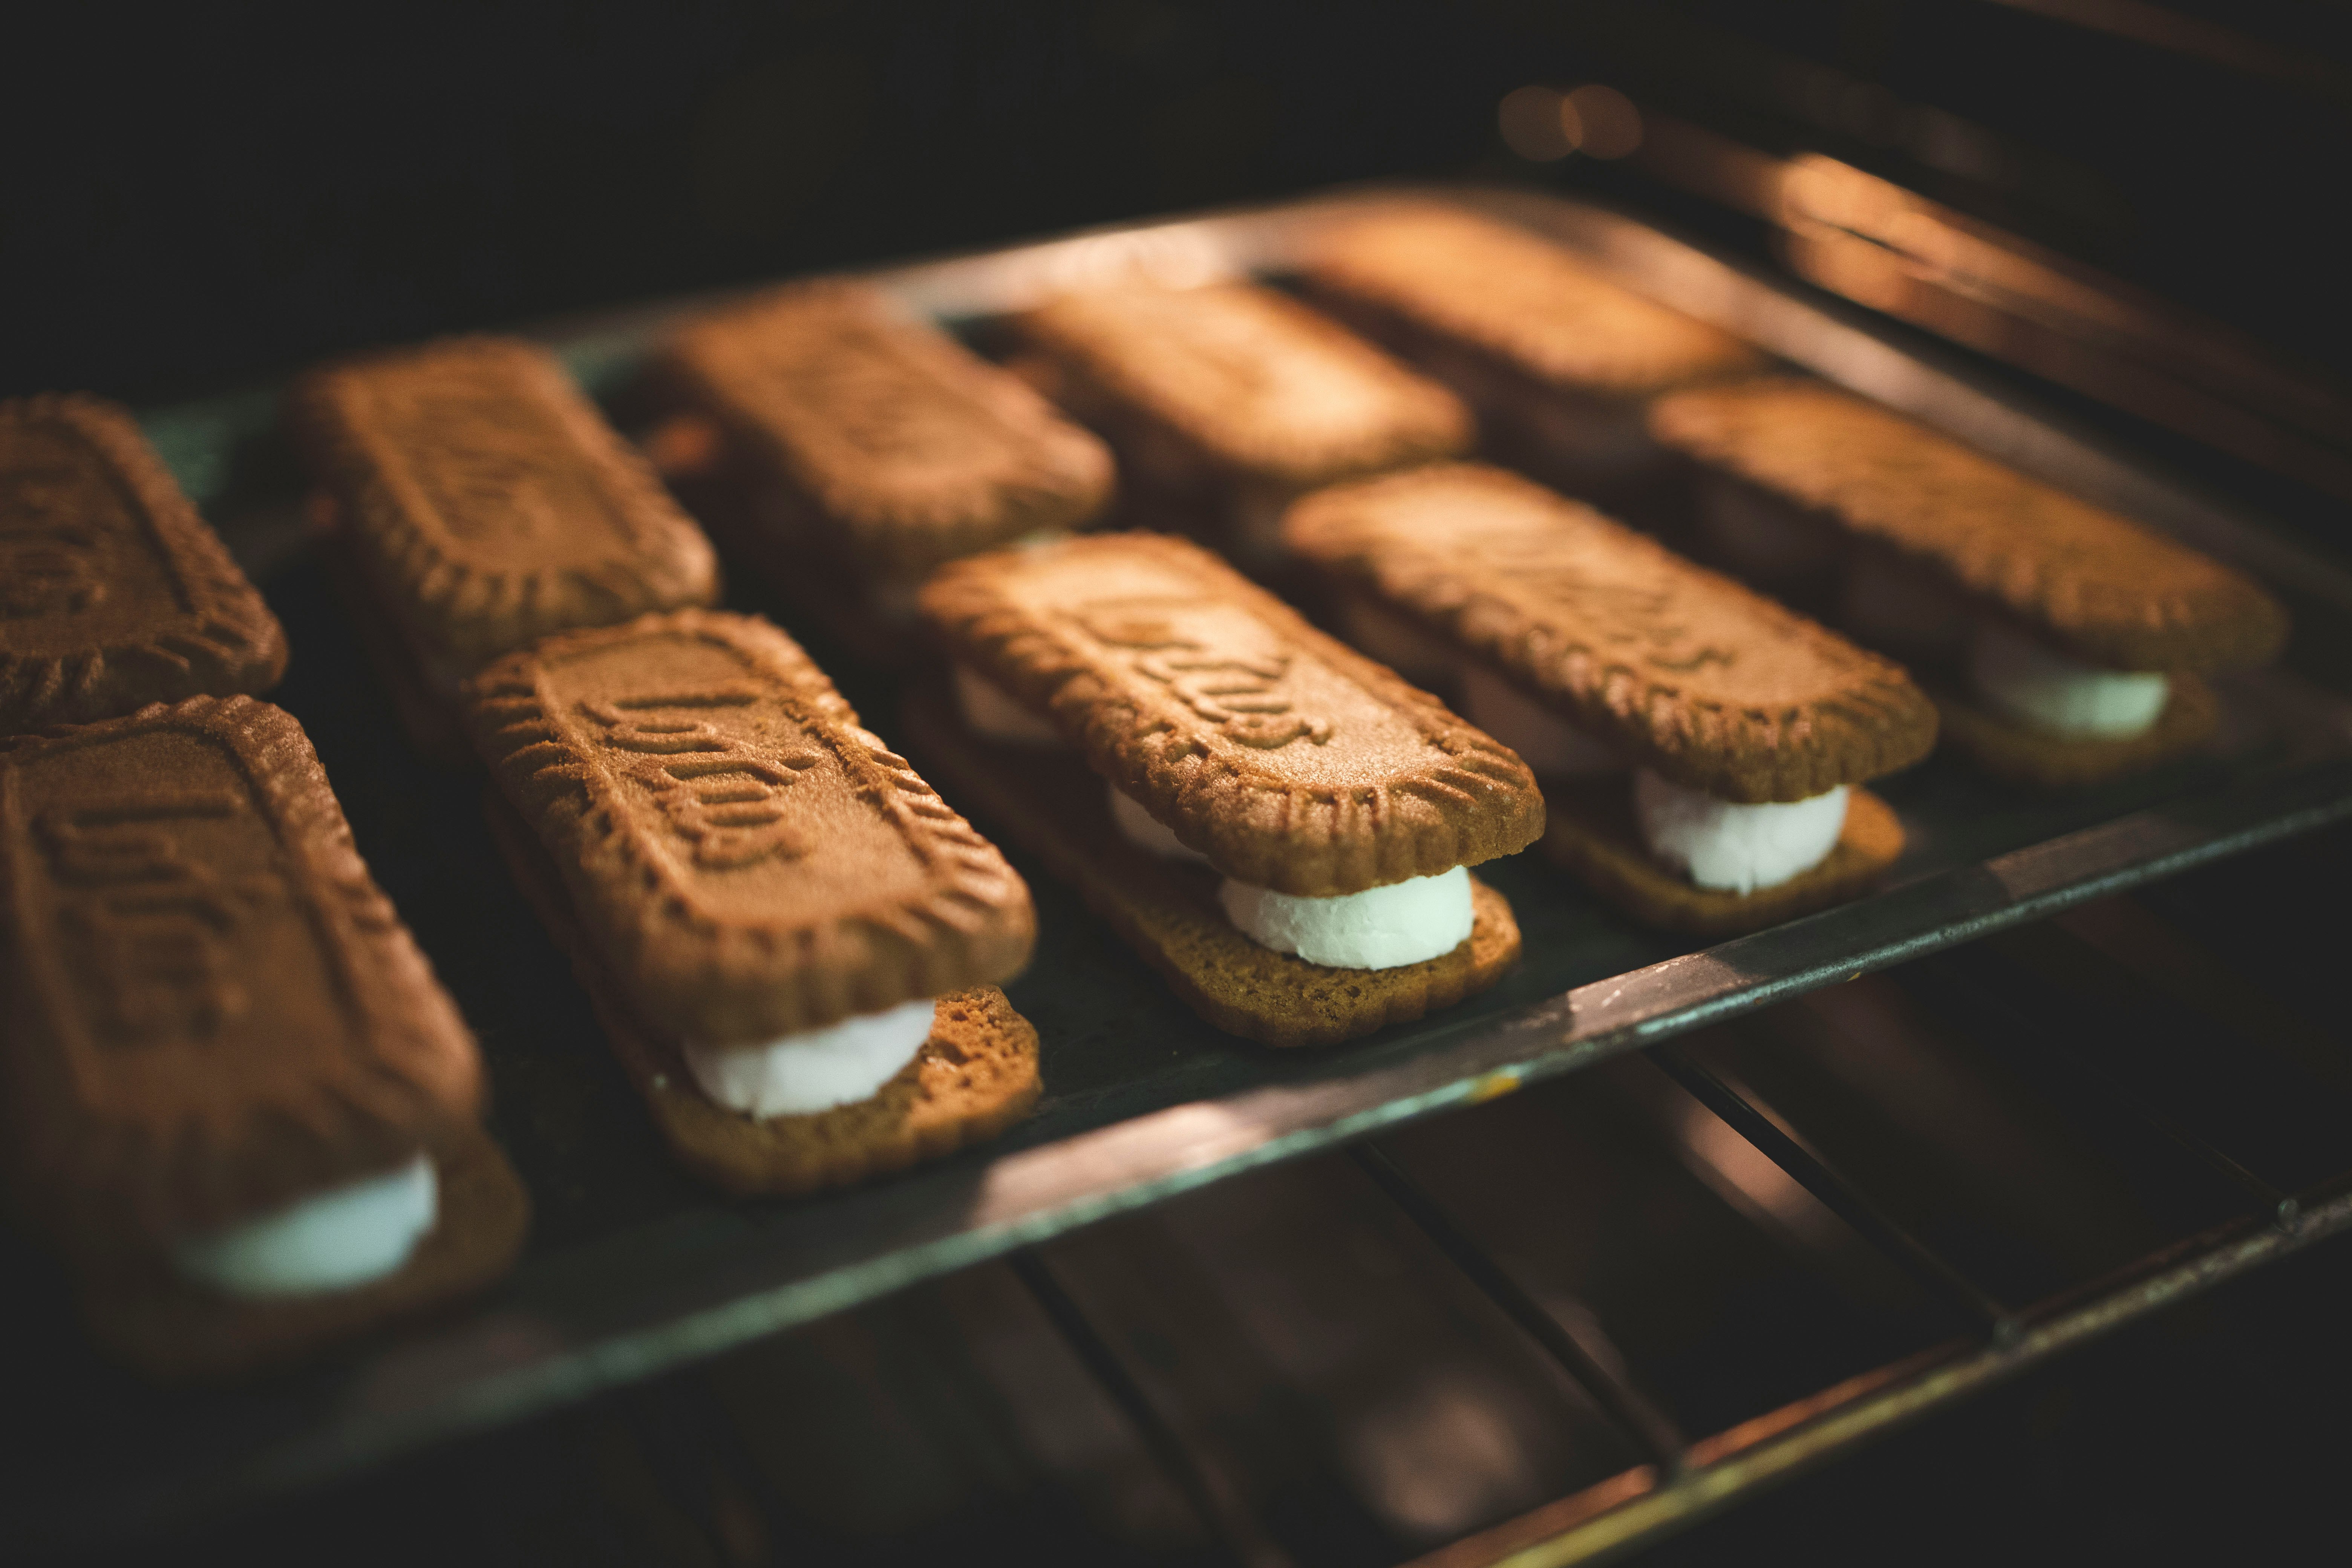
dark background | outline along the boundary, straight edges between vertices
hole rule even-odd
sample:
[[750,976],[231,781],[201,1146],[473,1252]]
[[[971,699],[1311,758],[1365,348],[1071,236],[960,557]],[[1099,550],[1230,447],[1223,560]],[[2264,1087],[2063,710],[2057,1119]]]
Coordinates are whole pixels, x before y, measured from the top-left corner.
[[14,8],[1,49],[0,394],[76,385],[143,402],[215,391],[338,351],[850,262],[966,247],[1093,222],[1397,174],[1540,178],[1607,189],[1738,246],[1759,237],[1618,165],[1519,163],[1496,138],[1495,105],[1515,85],[1601,80],[1770,151],[1823,150],[2130,278],[2337,373],[2352,363],[2337,226],[2352,121],[2340,6],[2202,0],[2159,8],[2128,0],[1681,0],[1681,4],[1412,0],[1312,5],[1261,0],[1087,0],[1068,4],[597,0],[387,5]]

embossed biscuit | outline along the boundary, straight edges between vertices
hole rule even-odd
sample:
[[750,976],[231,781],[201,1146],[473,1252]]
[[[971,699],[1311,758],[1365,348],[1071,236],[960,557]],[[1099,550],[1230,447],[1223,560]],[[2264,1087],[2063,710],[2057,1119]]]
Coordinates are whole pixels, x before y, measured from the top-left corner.
[[334,503],[337,526],[373,591],[438,686],[544,635],[573,627],[614,624],[652,610],[712,603],[719,589],[710,545],[545,350],[517,339],[457,339],[330,366],[306,375],[289,395],[289,425]]
[[970,559],[944,569],[922,590],[923,613],[950,653],[1055,723],[1092,766],[1232,878],[1297,896],[1335,896],[1480,862],[1523,848],[1541,833],[1543,802],[1520,759],[1429,696],[1318,630],[1206,552],[1166,536],[1127,533],[1076,538]]
[[1548,785],[1549,820],[1541,853],[1647,925],[1715,939],[1757,931],[1853,900],[1870,890],[1899,858],[1906,839],[1900,821],[1884,801],[1867,789],[1853,789],[1839,839],[1822,862],[1784,881],[1744,893],[1699,887],[1660,863],[1643,846],[1622,777],[1601,780],[1551,781]]
[[485,670],[467,685],[468,722],[499,784],[551,858],[585,939],[612,969],[633,1014],[664,1037],[706,1044],[761,1043],[905,1002],[1001,981],[1025,963],[1034,931],[1026,888],[1000,855],[876,738],[797,645],[767,623],[722,613],[685,611],[550,638]]
[[471,1122],[482,1092],[479,1061],[463,1022],[355,852],[339,806],[299,726],[283,711],[248,698],[155,706],[126,718],[0,742],[0,863],[8,896],[7,1103],[16,1124],[10,1155],[47,1221],[155,1237],[223,1224],[394,1164]]
[[908,697],[905,719],[910,744],[958,796],[1041,858],[1202,1018],[1221,1030],[1277,1047],[1329,1046],[1439,1011],[1494,984],[1518,960],[1522,941],[1508,903],[1499,892],[1473,878],[1473,934],[1451,952],[1418,963],[1375,971],[1327,967],[1263,947],[1242,934],[1219,908],[1215,873],[1139,848],[1112,824],[1098,777],[1073,758],[985,742],[963,726],[943,691],[920,687]]
[[1288,296],[1255,285],[1234,283],[1181,289],[1139,284],[1062,296],[1015,318],[1014,325],[1029,344],[1058,362],[1076,405],[1125,429],[1130,443],[1167,447],[1208,471],[1289,492],[1355,475],[1459,454],[1474,437],[1470,415],[1454,395]]
[[821,1112],[756,1119],[719,1106],[695,1086],[675,1039],[647,1026],[634,1010],[609,961],[584,937],[551,858],[509,805],[493,790],[488,811],[494,836],[520,884],[572,963],[623,1066],[679,1161],[707,1181],[737,1194],[789,1196],[854,1184],[992,1138],[1028,1113],[1040,1093],[1037,1033],[992,984],[940,997],[932,1033],[915,1057],[872,1096]]
[[768,502],[790,507],[831,552],[868,574],[893,580],[916,580],[944,562],[1038,531],[1063,531],[1088,521],[1108,502],[1113,479],[1110,457],[1098,439],[1066,420],[1018,378],[977,358],[946,334],[897,308],[878,289],[845,279],[791,285],[682,328],[659,353],[654,374],[670,397],[716,421],[742,478],[782,492]]
[[287,645],[278,624],[144,439],[127,410],[92,396],[56,394],[0,403],[0,734],[121,714],[150,702],[264,691],[276,683],[287,664]]
[[1284,521],[1285,542],[1301,557],[1484,661],[1567,718],[1673,781],[1726,799],[1750,803],[1802,799],[1901,769],[1927,755],[1937,732],[1935,709],[1900,668],[1727,579],[1694,564],[1586,506],[1496,468],[1465,465],[1427,468],[1327,489],[1297,503]]
[[2283,608],[2250,579],[2189,548],[2018,472],[1902,416],[1818,383],[1774,379],[1675,394],[1652,408],[1651,429],[1661,443],[1863,538],[1879,542],[2094,665],[2126,670],[2210,670],[2253,666],[2276,656],[2288,626]]
[[1314,237],[1300,266],[1306,283],[1318,295],[1372,310],[1427,339],[1466,347],[1500,363],[1537,385],[1610,399],[1635,399],[1696,382],[1751,372],[1763,363],[1757,352],[1723,331],[1634,294],[1597,273],[1561,247],[1508,223],[1436,203],[1402,202],[1339,220]]

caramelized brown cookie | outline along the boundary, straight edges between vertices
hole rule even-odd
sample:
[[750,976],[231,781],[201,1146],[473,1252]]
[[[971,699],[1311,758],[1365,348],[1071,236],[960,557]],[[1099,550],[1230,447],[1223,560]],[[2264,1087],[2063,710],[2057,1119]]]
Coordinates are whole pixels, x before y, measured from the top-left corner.
[[391,1309],[478,1285],[504,1266],[520,1238],[520,1200],[499,1196],[495,1214],[469,1215],[446,1193],[436,1229],[448,1232],[391,1276],[309,1313],[278,1301],[236,1301],[190,1283],[154,1304],[112,1299],[115,1285],[169,1274],[165,1251],[180,1238],[220,1231],[426,1154],[503,1164],[474,1125],[484,1086],[471,1034],[358,857],[332,792],[297,722],[267,703],[203,698],[92,725],[0,742],[0,888],[5,888],[9,1001],[4,1053],[11,1188],[18,1210],[75,1258],[100,1328],[116,1325],[140,1359],[166,1363],[177,1355],[159,1322],[190,1325],[185,1370],[200,1372],[290,1351]]
[[1906,839],[1900,822],[1881,799],[1867,790],[1852,790],[1838,843],[1820,863],[1785,881],[1743,893],[1699,887],[1660,864],[1643,845],[1623,781],[1548,781],[1549,816],[1542,854],[1647,925],[1713,939],[1756,931],[1852,900],[1867,891],[1899,858]]
[[587,939],[615,970],[634,1009],[651,1027],[680,1039],[714,1044],[770,1040],[900,1003],[997,982],[1022,967],[1034,936],[1027,889],[1001,856],[875,736],[799,647],[768,623],[722,613],[688,611],[551,638],[494,665],[468,684],[469,722],[503,792],[551,855]]
[[634,1010],[611,963],[584,936],[550,858],[510,805],[494,791],[488,809],[494,835],[517,879],[572,963],[621,1062],[677,1159],[704,1180],[738,1194],[791,1196],[853,1184],[949,1154],[999,1134],[1028,1114],[1040,1092],[1037,1033],[994,986],[981,986],[940,997],[930,1037],[917,1055],[870,1098],[819,1112],[756,1119],[719,1106],[698,1089],[674,1037],[647,1025]]
[[1539,387],[1614,401],[1645,398],[1673,388],[1753,371],[1763,363],[1758,352],[1718,329],[1636,295],[1604,278],[1559,246],[1511,224],[1448,205],[1412,201],[1390,205],[1339,221],[1314,237],[1300,269],[1317,294],[1376,310],[1428,343],[1470,350]]
[[1014,323],[1027,343],[1056,362],[1073,407],[1113,431],[1129,461],[1160,481],[1236,483],[1277,500],[1335,479],[1460,454],[1474,437],[1470,416],[1454,396],[1317,312],[1280,293],[1247,283],[1180,289],[1137,284],[1061,297],[1020,316]]
[[982,742],[962,726],[941,692],[922,688],[909,698],[905,718],[910,744],[950,787],[1076,888],[1091,910],[1163,977],[1184,1003],[1216,1028],[1274,1047],[1330,1046],[1440,1010],[1495,984],[1520,956],[1520,936],[1507,900],[1474,879],[1472,935],[1451,953],[1382,971],[1328,967],[1263,947],[1240,932],[1219,907],[1215,873],[1139,848],[1113,826],[1098,778],[1073,757]]
[[651,610],[712,603],[719,592],[714,556],[707,541],[545,350],[517,339],[457,339],[331,366],[305,376],[289,395],[289,423],[333,503],[334,522],[371,592],[431,689],[445,692],[484,662],[557,630],[615,624]]
[[810,545],[866,577],[912,583],[943,563],[1033,532],[1073,529],[1094,518],[1108,501],[1113,478],[1109,455],[1097,438],[1066,421],[1018,378],[975,357],[945,333],[896,307],[878,289],[849,280],[825,280],[792,286],[698,320],[676,334],[659,353],[654,374],[666,398],[714,422],[732,482],[751,489],[760,527],[806,552]]
[[2204,671],[2257,666],[2277,655],[2288,625],[2282,607],[2250,579],[2178,542],[2016,471],[1937,432],[1821,383],[1775,379],[1677,393],[1653,407],[1650,426],[1660,441],[1852,536],[1876,542],[2092,666],[2119,670]]
[[1234,879],[1287,894],[1326,898],[1473,865],[1524,847],[1540,834],[1544,809],[1531,775],[1517,756],[1390,671],[1329,637],[1206,552],[1166,536],[1127,533],[1086,537],[970,559],[946,568],[923,589],[924,614],[950,654],[1055,723],[1094,768]]
[[1500,673],[1551,710],[1673,782],[1734,802],[1796,801],[1890,773],[1920,760],[1935,743],[1936,710],[1898,667],[1576,502],[1497,468],[1449,465],[1333,488],[1301,500],[1284,520],[1285,540],[1299,557]]
[[127,410],[92,396],[47,395],[0,403],[0,734],[123,714],[150,702],[264,691],[283,675],[288,648],[279,625],[146,442]]
[[2125,739],[2061,738],[2037,731],[1993,711],[1985,705],[1946,689],[1931,689],[1941,716],[1943,736],[1953,748],[1994,777],[2046,790],[2088,789],[2189,754],[2210,741],[2218,729],[2221,708],[2212,688],[2196,676],[2174,675],[2166,705],[2154,724],[2143,733]]

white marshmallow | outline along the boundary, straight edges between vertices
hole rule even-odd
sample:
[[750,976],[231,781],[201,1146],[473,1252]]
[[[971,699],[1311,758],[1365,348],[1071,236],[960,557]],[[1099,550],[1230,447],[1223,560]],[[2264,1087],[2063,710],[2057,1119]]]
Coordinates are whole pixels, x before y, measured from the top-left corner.
[[1832,526],[1736,481],[1717,477],[1705,486],[1700,507],[1701,528],[1715,554],[1734,572],[1765,584],[1785,584],[1802,580],[1836,564],[1841,543]]
[[1969,627],[1967,606],[1960,595],[1926,569],[1903,561],[1882,548],[1866,547],[1854,550],[1848,563],[1841,593],[1841,623],[1863,641],[1909,659],[1942,660],[1958,657],[1966,643]]
[[1976,628],[1969,648],[1969,672],[1976,689],[1997,710],[2032,728],[2066,738],[2121,740],[2146,733],[2158,720],[2169,698],[2169,680],[2163,673],[2115,671],[2080,663],[2007,627],[1984,622]]
[[240,1299],[310,1295],[352,1289],[398,1271],[437,1219],[437,1174],[430,1157],[422,1153],[394,1172],[331,1189],[252,1220],[210,1233],[181,1237],[172,1246],[173,1259],[183,1275]]
[[786,1037],[763,1046],[685,1045],[682,1055],[695,1081],[715,1103],[761,1118],[818,1112],[869,1098],[915,1058],[933,1029],[937,1002],[926,998]]
[[1163,858],[1206,863],[1207,856],[1181,843],[1171,828],[1150,815],[1144,806],[1113,784],[1106,784],[1111,817],[1122,835],[1138,847]]
[[1468,868],[1457,866],[1445,872],[1334,897],[1297,897],[1227,879],[1220,889],[1220,901],[1233,924],[1262,946],[1331,967],[1381,970],[1418,963],[1449,952],[1470,936],[1475,920]]
[[1631,764],[1621,752],[1530,698],[1485,667],[1465,661],[1460,688],[1464,714],[1477,727],[1516,752],[1537,775],[1562,778],[1592,777],[1622,771]]
[[1452,678],[1459,658],[1448,644],[1368,594],[1349,592],[1339,604],[1339,616],[1343,640],[1424,689],[1433,689]]
[[1785,882],[1822,863],[1835,847],[1844,826],[1849,791],[1843,784],[1822,795],[1790,803],[1738,804],[1674,784],[1644,767],[1634,773],[1634,806],[1645,844],[1659,858],[1687,875],[1698,887],[1748,893]]
[[952,665],[952,679],[959,709],[966,726],[982,738],[1002,742],[1038,746],[1061,746],[1066,742],[1052,722],[1023,706],[1002,688],[961,662]]

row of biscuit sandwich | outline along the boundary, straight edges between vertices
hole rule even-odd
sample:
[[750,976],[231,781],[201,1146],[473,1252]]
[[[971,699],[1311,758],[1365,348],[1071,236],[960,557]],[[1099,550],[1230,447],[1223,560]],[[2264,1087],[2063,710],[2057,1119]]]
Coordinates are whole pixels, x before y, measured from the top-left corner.
[[[1511,906],[1474,868],[1532,846],[1642,921],[1700,934],[1748,931],[1859,895],[1896,861],[1904,829],[1869,784],[1926,756],[1941,731],[2013,775],[2067,782],[2179,753],[2214,708],[2199,673],[2267,658],[2284,630],[2276,606],[2237,574],[1838,393],[1770,375],[1754,350],[1607,283],[1547,241],[1446,208],[1405,206],[1330,227],[1303,259],[1298,297],[1252,282],[1181,289],[1137,281],[1053,298],[1003,322],[1003,364],[862,282],[799,283],[693,321],[660,346],[635,394],[648,429],[641,457],[544,351],[512,340],[465,339],[342,363],[298,384],[286,419],[317,480],[307,512],[358,636],[425,754],[488,767],[489,839],[572,963],[622,1065],[678,1160],[730,1192],[792,1194],[864,1179],[1003,1131],[1039,1098],[1041,1042],[1000,989],[1028,960],[1036,924],[1026,887],[965,809],[1062,880],[1211,1025],[1272,1046],[1329,1046],[1447,1006],[1501,978],[1521,950]],[[208,786],[90,818],[8,816],[8,874],[163,923],[9,929],[30,1024],[11,1033],[20,1208],[56,1210],[110,1182],[147,1207],[83,1227],[249,1325],[258,1310],[190,1262],[183,1241],[274,1225],[323,1253],[380,1230],[373,1275],[302,1276],[279,1302],[346,1328],[407,1300],[368,1305],[460,1230],[440,1154],[479,1113],[472,1041],[410,944],[408,1004],[439,1013],[442,1073],[411,1095],[404,1142],[226,1085],[206,1101],[168,1066],[96,1075],[90,1020],[175,1042],[235,1035],[336,1105],[403,1022],[336,1057],[253,994],[271,949]],[[107,670],[174,671],[199,691],[240,624],[215,595],[196,630],[154,631],[96,666],[69,647],[142,611],[73,552],[123,550],[95,496],[55,501],[54,459],[20,442],[0,450],[0,536],[34,571],[7,592],[86,623],[24,633],[0,674],[9,729],[89,719]],[[763,619],[719,611],[717,560],[698,519],[791,610],[875,665],[927,665],[888,716],[946,798],[871,729],[795,640]],[[1734,500],[1696,560],[1476,452],[1627,510],[1697,474]],[[166,1179],[240,1196],[156,1207],[148,1105],[214,1137],[250,1118],[249,1152],[180,1155]],[[1797,540],[1865,606],[1829,630],[1736,526],[1770,508],[1750,535]],[[358,908],[364,881],[330,795],[293,816],[345,847],[326,887]],[[0,749],[0,780],[23,771],[89,742],[79,730]],[[520,1197],[499,1252],[434,1276],[445,1294],[490,1276],[520,1241]],[[300,732],[283,714],[236,731],[284,763]],[[142,777],[196,779],[152,723]],[[417,1159],[439,1173],[441,1209],[417,1204]],[[1934,626],[1948,658],[1927,661],[1903,638]],[[47,1129],[96,1116],[69,1158]],[[309,1127],[312,1153],[286,1155],[285,1127]],[[399,932],[379,894],[362,927]]]

